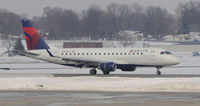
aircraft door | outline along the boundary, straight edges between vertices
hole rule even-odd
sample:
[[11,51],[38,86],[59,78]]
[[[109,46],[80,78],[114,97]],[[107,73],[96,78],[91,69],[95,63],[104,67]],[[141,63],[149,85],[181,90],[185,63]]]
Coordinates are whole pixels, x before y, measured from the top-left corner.
[[155,59],[155,51],[151,51],[150,53],[151,57],[151,61],[154,61]]

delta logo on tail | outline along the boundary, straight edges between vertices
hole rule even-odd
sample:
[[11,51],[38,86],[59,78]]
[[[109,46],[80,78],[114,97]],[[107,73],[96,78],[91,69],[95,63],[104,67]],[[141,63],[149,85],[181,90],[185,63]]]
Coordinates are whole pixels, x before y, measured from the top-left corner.
[[22,22],[23,29],[25,36],[26,43],[28,48],[28,50],[32,50],[45,49],[49,49],[49,46],[45,43],[44,39],[40,36],[36,29],[34,28],[29,20],[21,20]]

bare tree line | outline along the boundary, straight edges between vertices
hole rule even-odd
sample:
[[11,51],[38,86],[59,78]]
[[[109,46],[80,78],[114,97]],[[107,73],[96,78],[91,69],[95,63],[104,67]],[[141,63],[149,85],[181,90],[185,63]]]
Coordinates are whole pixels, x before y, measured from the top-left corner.
[[[80,13],[78,13],[72,10],[59,8],[60,7],[52,8],[48,7],[44,8],[43,16],[33,18],[32,21],[38,29],[42,29],[49,33],[49,39],[69,39],[78,38],[89,37],[94,40],[105,39],[110,40],[114,40],[118,38],[118,32],[125,30],[142,31],[146,36],[150,35],[154,38],[158,39],[162,39],[162,37],[169,34],[173,35],[180,34],[186,34],[190,32],[200,32],[200,2],[198,1],[195,2],[192,1],[184,3],[178,5],[175,14],[171,14],[164,8],[157,6],[143,7],[138,4],[118,4],[114,3],[107,5],[105,9],[103,9],[97,5],[91,5],[88,9],[84,10]],[[20,16],[11,12],[4,10],[0,10],[0,33],[7,34],[18,34],[22,33],[21,29],[20,20]]]
[[[21,16],[14,13],[8,11],[4,9],[0,9],[0,33],[6,35],[4,36],[11,34],[18,34],[18,35],[22,32],[21,29],[23,29],[19,26],[21,26],[20,20],[21,18],[19,17]],[[5,38],[7,38],[6,36]]]

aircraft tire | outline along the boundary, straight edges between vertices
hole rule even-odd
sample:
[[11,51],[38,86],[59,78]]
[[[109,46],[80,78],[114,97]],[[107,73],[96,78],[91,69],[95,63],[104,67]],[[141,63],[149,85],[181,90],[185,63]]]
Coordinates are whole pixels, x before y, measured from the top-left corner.
[[104,76],[105,75],[109,75],[111,73],[108,71],[103,71]]
[[90,71],[90,75],[96,75],[97,73],[98,72],[94,69],[91,69]]
[[161,72],[159,71],[156,72],[157,75],[161,75]]

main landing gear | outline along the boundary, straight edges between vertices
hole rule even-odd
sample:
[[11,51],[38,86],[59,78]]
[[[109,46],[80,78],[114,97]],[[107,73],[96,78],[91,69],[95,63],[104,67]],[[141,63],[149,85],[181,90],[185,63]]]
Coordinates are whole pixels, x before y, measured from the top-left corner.
[[105,75],[109,75],[110,73],[110,71],[103,71],[104,76]]
[[95,69],[91,69],[90,71],[90,75],[96,75],[97,74],[97,70]]
[[156,67],[157,69],[156,75],[161,75],[161,73],[160,68],[163,68],[161,67]]
[[[95,69],[91,69],[90,71],[90,75],[96,75],[97,74],[97,70]],[[104,76],[105,75],[109,75],[111,73],[108,71],[103,71]]]

